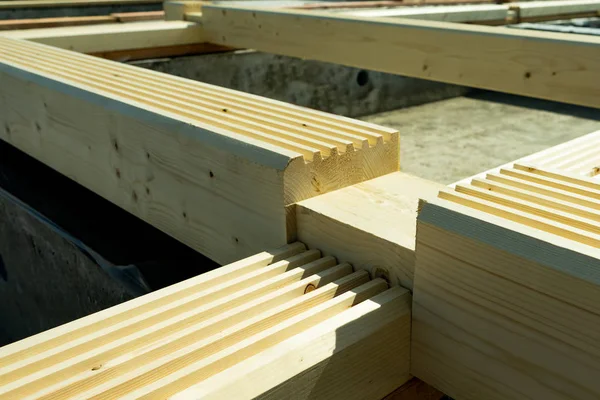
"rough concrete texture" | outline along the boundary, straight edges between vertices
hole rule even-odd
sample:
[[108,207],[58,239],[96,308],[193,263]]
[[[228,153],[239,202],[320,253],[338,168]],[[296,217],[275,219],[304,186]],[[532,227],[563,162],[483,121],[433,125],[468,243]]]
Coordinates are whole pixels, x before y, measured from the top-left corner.
[[403,171],[441,183],[448,184],[497,166],[600,129],[600,110],[490,92],[478,92],[466,97],[461,97],[361,118],[367,121],[399,129],[401,137],[401,167]]
[[134,62],[136,65],[178,76],[221,86],[345,116],[356,117],[458,96],[466,93],[469,89],[458,86],[404,77],[396,75],[358,69],[329,63],[301,59],[251,51],[239,51],[151,61]]
[[108,15],[112,13],[151,11],[157,11],[162,10],[162,3],[151,3],[149,4],[135,4],[131,5],[123,4],[118,4],[99,6],[82,6],[60,7],[6,8],[0,10],[0,20],[17,19],[42,18],[86,16],[97,16]]
[[73,320],[122,302],[131,298],[120,284],[113,280],[99,267],[73,245],[15,203],[4,197],[0,197],[0,305],[0,346]]

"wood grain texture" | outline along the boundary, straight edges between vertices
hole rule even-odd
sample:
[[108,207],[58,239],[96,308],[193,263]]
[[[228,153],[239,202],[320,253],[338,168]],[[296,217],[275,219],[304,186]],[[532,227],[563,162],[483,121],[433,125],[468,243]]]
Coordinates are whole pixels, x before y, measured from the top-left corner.
[[[246,398],[244,370],[258,376],[251,390],[260,396],[271,397],[271,390],[300,390],[306,394],[319,392],[324,397],[337,396],[341,393],[352,393],[353,398],[376,399],[408,380],[410,321],[410,296],[405,289],[390,289],[382,279],[371,280],[365,271],[352,272],[352,267],[296,243],[274,251],[265,252],[35,336],[0,349],[0,398],[46,399],[187,397],[199,390],[207,390],[214,394],[223,390],[219,383],[224,379],[230,383],[225,390],[242,390],[236,398]],[[299,357],[306,361],[289,365],[262,361],[273,358],[287,360]],[[368,364],[357,362],[368,355]],[[270,374],[275,365],[279,374]],[[336,349],[329,349],[333,339]],[[367,364],[370,373],[363,373]],[[381,341],[390,343],[382,348]],[[355,363],[353,371],[346,369]]]
[[394,288],[370,299],[313,328],[237,365],[230,369],[186,390],[175,396],[173,400],[194,399],[222,399],[226,398],[245,399],[281,399],[285,398],[304,399],[335,399],[378,400],[408,380],[407,368],[410,316],[410,296],[405,289]]
[[186,20],[186,13],[197,13],[201,12],[202,6],[208,2],[204,1],[186,0],[178,1],[166,0],[163,6],[165,13],[165,20]]
[[398,134],[393,130],[242,93],[24,41],[0,39],[0,58],[3,83],[1,121],[4,128],[1,138],[125,209],[221,263],[252,254],[261,248],[281,246],[293,238],[295,231],[289,227],[286,206],[301,200],[397,170],[399,162]]
[[331,254],[342,260],[350,262],[356,268],[368,270],[373,276],[383,277],[392,284],[412,288],[415,259],[414,251],[417,210],[419,199],[433,199],[444,186],[403,173],[399,172],[390,174],[301,202],[296,205],[298,238],[311,247],[318,247],[326,254]]
[[11,0],[7,1],[3,1],[0,5],[0,9],[29,8],[40,8],[63,7],[87,7],[94,6],[111,5],[115,4],[119,5],[142,4],[152,4],[161,3],[163,0]]
[[110,15],[118,20],[118,22],[126,23],[129,22],[150,21],[155,20],[165,20],[165,14],[164,9],[160,11],[147,11],[133,12],[111,13]]
[[[600,322],[600,309],[597,304],[600,293],[600,245],[595,236],[600,200],[591,186],[600,184],[582,177],[577,185],[570,176],[563,180],[550,173],[525,170],[503,168],[482,178],[474,178],[471,184],[463,183],[441,193],[439,198],[423,207],[418,220],[413,315],[411,372],[456,399],[594,399],[600,395],[600,385],[595,377],[600,371],[597,327]],[[597,205],[593,207],[581,207],[582,200]]]
[[105,24],[118,22],[116,17],[107,15],[105,16],[95,16],[73,17],[36,18],[34,19],[22,19],[4,20],[0,21],[0,31],[7,30],[25,29],[46,28],[68,26],[90,25],[99,24]]
[[6,37],[14,39],[22,39],[55,47],[85,53],[90,53],[184,45],[205,43],[202,27],[195,24],[183,21],[149,21],[147,22],[104,24],[95,26],[87,26],[18,30],[0,33],[0,37]]
[[600,39],[592,36],[560,34],[448,23],[433,21],[398,20],[337,16],[326,13],[208,5],[203,7],[203,21],[208,41],[227,46],[256,49],[273,53],[337,63],[361,68],[474,87],[600,108],[600,84],[596,78],[600,73]]
[[126,62],[136,60],[144,60],[175,57],[191,55],[216,53],[234,51],[235,49],[208,43],[200,43],[198,44],[193,44],[146,48],[111,51],[93,52],[87,54],[97,57],[120,62]]

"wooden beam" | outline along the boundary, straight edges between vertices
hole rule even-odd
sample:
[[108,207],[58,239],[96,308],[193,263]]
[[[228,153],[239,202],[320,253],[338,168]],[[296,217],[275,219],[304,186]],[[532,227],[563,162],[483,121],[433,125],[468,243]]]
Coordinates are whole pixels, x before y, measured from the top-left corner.
[[140,12],[114,13],[109,15],[69,17],[37,18],[27,19],[12,19],[0,21],[0,30],[34,29],[39,28],[46,28],[87,25],[104,24],[120,22],[132,22],[158,20],[164,20],[164,11],[152,11],[148,12]]
[[71,26],[88,25],[114,23],[118,20],[112,16],[84,16],[82,17],[64,17],[46,18],[24,19],[4,20],[0,21],[0,30],[32,29],[37,28],[46,28],[66,26]]
[[161,10],[162,11],[150,11],[132,12],[112,13],[111,16],[116,18],[118,22],[126,23],[129,22],[150,21],[153,20],[165,20],[165,12]]
[[597,300],[600,294],[600,238],[597,226],[600,219],[600,183],[590,179],[516,164],[512,169],[504,168],[441,192],[440,198],[424,205],[418,219],[413,314],[411,373],[457,399],[513,399],[517,398],[590,399],[600,396],[600,383],[595,378],[600,370],[600,348],[597,344],[599,339],[600,309]]
[[346,8],[350,9],[382,7],[396,7],[413,6],[434,5],[438,6],[443,5],[470,4],[486,4],[499,3],[495,0],[386,0],[381,1],[366,1],[336,2],[336,1],[317,3],[309,3],[301,5],[289,7],[289,8],[306,10],[323,9],[341,9]]
[[336,16],[324,13],[207,5],[203,7],[203,25],[209,42],[235,47],[250,48],[280,54],[337,63],[362,68],[426,79],[564,102],[600,108],[600,81],[596,79],[600,72],[600,38],[580,35],[517,30],[504,28],[456,24],[433,21],[397,20]]
[[520,17],[523,22],[533,18],[546,16],[591,13],[597,13],[600,9],[600,1],[596,0],[561,0],[557,1],[536,1],[522,2],[511,4],[511,8],[517,9]]
[[280,399],[287,398],[302,399],[331,398],[364,400],[369,399],[378,400],[409,379],[405,362],[408,355],[410,316],[410,298],[407,290],[395,288],[364,302],[305,332],[240,363],[234,367],[178,394],[172,398],[178,400],[193,398],[214,399]]
[[188,13],[196,13],[201,11],[203,5],[209,3],[205,1],[185,0],[179,1],[164,1],[165,20],[186,20],[185,15]]
[[460,5],[446,6],[424,7],[403,7],[383,9],[358,10],[346,11],[342,12],[341,15],[363,17],[375,17],[398,18],[426,20],[453,22],[470,22],[497,21],[500,23],[505,23],[508,15],[509,8],[505,5],[499,5],[491,4],[489,5]]
[[86,53],[114,52],[114,51],[142,49],[200,44],[205,42],[202,29],[199,25],[182,21],[153,21],[151,22],[121,23],[91,26],[20,30],[0,33],[0,37],[6,37],[14,39],[22,39],[55,47]]
[[399,164],[398,133],[393,130],[268,99],[25,41],[0,39],[0,67],[3,90],[0,94],[0,138],[222,264],[252,253],[258,248],[282,246],[295,236],[292,213],[286,212],[286,205],[398,170]]
[[449,186],[454,187],[460,184],[468,184],[474,179],[486,179],[489,174],[498,172],[503,169],[511,169],[515,164],[528,165],[542,168],[546,170],[557,170],[564,175],[568,175],[573,174],[598,179],[600,171],[600,159],[597,155],[600,148],[600,131],[596,131],[527,156],[492,169],[461,180]]
[[433,199],[444,186],[403,173],[397,172],[310,199],[301,202],[296,205],[298,238],[311,247],[318,247],[326,254],[333,255],[341,260],[350,262],[355,268],[368,270],[373,276],[385,278],[391,285],[412,288],[415,262],[415,237],[417,210],[419,199]]
[[[294,244],[275,251],[265,252],[5,347],[0,349],[0,397],[37,397],[70,398],[165,396],[186,397],[199,391],[209,391],[219,399],[221,391],[240,391],[233,398],[271,397],[275,393],[292,390],[306,395],[347,393],[355,398],[376,400],[408,380],[410,321],[410,296],[407,290],[397,288],[388,290],[384,280],[369,280],[366,271],[353,272],[349,264],[337,264],[333,257],[321,257],[317,250],[305,251],[301,244]],[[250,377],[244,371],[255,377],[251,391],[244,390],[244,381]],[[302,357],[303,362],[288,364],[286,360]],[[219,385],[224,380],[228,383],[225,388]],[[234,388],[230,383],[240,381]]]
[[89,7],[93,6],[116,5],[152,4],[161,3],[163,0],[12,0],[8,1],[4,1],[0,3],[0,10],[6,9],[27,8],[41,8],[64,7]]
[[232,51],[236,50],[227,47],[206,43],[200,43],[198,44],[193,44],[170,46],[135,49],[112,51],[95,52],[89,53],[90,55],[120,62],[127,62],[135,60],[143,60],[172,57],[201,54],[206,54]]

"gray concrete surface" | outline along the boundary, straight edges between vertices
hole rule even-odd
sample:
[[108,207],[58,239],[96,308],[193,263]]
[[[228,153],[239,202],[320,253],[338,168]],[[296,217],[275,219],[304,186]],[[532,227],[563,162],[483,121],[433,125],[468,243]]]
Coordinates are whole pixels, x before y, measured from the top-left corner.
[[135,62],[133,64],[162,72],[271,98],[311,108],[351,117],[361,116],[458,96],[467,93],[469,89],[458,86],[404,77],[396,75],[364,70],[328,63],[301,59],[251,51],[243,51],[194,56],[152,61]]
[[600,110],[586,108],[490,92],[478,92],[468,96],[455,98],[403,109],[364,117],[363,120],[399,129],[401,137],[401,168],[406,172],[441,183],[448,184],[516,159],[600,129]]

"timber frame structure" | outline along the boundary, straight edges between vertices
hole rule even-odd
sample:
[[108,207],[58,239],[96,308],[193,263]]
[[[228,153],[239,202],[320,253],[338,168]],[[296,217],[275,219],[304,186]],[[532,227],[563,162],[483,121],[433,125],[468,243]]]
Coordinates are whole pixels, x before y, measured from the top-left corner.
[[455,10],[389,12],[333,11],[324,5],[272,8],[181,1],[165,2],[165,20],[53,28],[0,31],[0,138],[224,266],[183,282],[0,348],[0,399],[153,398],[278,398],[381,399],[393,392],[389,399],[440,399],[442,392],[458,400],[503,399],[594,399],[600,397],[600,352],[598,327],[600,323],[600,131],[446,186],[400,172],[400,131],[111,61],[246,48],[580,105],[600,109],[600,37],[509,29],[499,25],[569,15],[598,15],[600,1],[471,5]]

